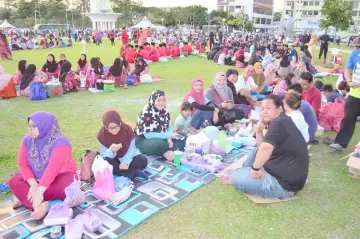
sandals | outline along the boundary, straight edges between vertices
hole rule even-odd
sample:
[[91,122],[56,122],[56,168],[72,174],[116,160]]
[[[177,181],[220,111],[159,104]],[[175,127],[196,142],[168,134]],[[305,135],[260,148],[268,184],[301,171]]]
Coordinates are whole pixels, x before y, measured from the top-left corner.
[[343,151],[344,147],[340,146],[342,145],[336,144],[333,144],[329,145],[329,147],[335,150],[339,151]]

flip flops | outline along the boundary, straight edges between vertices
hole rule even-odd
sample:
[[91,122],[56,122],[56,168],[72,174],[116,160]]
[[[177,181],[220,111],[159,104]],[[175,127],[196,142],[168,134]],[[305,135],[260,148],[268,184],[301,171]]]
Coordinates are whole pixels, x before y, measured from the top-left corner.
[[335,150],[339,151],[343,151],[344,148],[340,145],[338,144],[331,144],[329,147]]

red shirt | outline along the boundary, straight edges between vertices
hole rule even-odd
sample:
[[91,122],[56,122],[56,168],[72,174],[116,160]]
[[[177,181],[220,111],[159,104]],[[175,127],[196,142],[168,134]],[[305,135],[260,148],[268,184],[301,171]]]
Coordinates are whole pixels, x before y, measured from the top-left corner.
[[165,52],[166,56],[171,56],[172,52],[170,48],[166,47],[162,47],[165,48]]
[[150,59],[150,55],[148,51],[146,49],[142,49],[144,50],[141,50],[139,54],[144,58],[142,59],[149,60]]
[[113,39],[115,38],[115,33],[111,32],[113,33],[110,33],[110,38]]
[[133,63],[135,62],[136,54],[137,54],[135,50],[133,49],[128,49],[124,54],[124,55],[126,59],[129,63]]
[[184,45],[182,48],[182,52],[187,52],[185,53],[191,54],[192,52],[192,48],[188,45]]
[[161,47],[159,48],[158,49],[160,57],[162,57],[166,56],[165,49],[166,48]]
[[159,61],[160,55],[158,49],[156,47],[152,47],[150,53],[150,60],[154,62],[158,62]]
[[180,48],[177,46],[173,46],[171,52],[171,57],[175,58],[179,56],[180,54]]
[[302,94],[302,99],[306,101],[312,106],[316,113],[318,115],[320,107],[321,107],[321,93],[317,88],[313,86],[310,91],[305,92],[304,90]]
[[138,31],[137,34],[137,39],[139,39],[142,33],[142,31]]
[[129,41],[127,32],[126,31],[122,31],[121,37],[122,41],[122,43],[126,45],[126,43],[127,45]]

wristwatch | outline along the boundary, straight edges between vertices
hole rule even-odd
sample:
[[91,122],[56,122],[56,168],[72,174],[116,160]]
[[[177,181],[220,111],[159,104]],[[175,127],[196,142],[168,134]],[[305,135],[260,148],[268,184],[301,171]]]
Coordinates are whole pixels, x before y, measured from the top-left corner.
[[252,167],[251,165],[252,170],[256,171],[260,171],[261,168],[254,168],[253,164]]

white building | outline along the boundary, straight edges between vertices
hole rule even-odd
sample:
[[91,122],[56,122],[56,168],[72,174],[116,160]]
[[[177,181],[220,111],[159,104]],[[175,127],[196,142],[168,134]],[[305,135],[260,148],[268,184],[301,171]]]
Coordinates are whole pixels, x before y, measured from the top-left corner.
[[267,29],[271,28],[273,18],[274,0],[218,0],[217,5],[217,10],[222,11],[230,12],[235,14],[241,12],[242,8],[249,15],[250,19],[252,19],[254,24],[254,28],[259,29]]
[[321,27],[319,27],[321,16],[321,10],[325,0],[311,0],[313,1],[305,0],[284,0],[282,15],[283,19],[287,19],[288,16],[292,16],[295,20],[294,27],[298,31],[306,29],[312,31],[318,30]]

